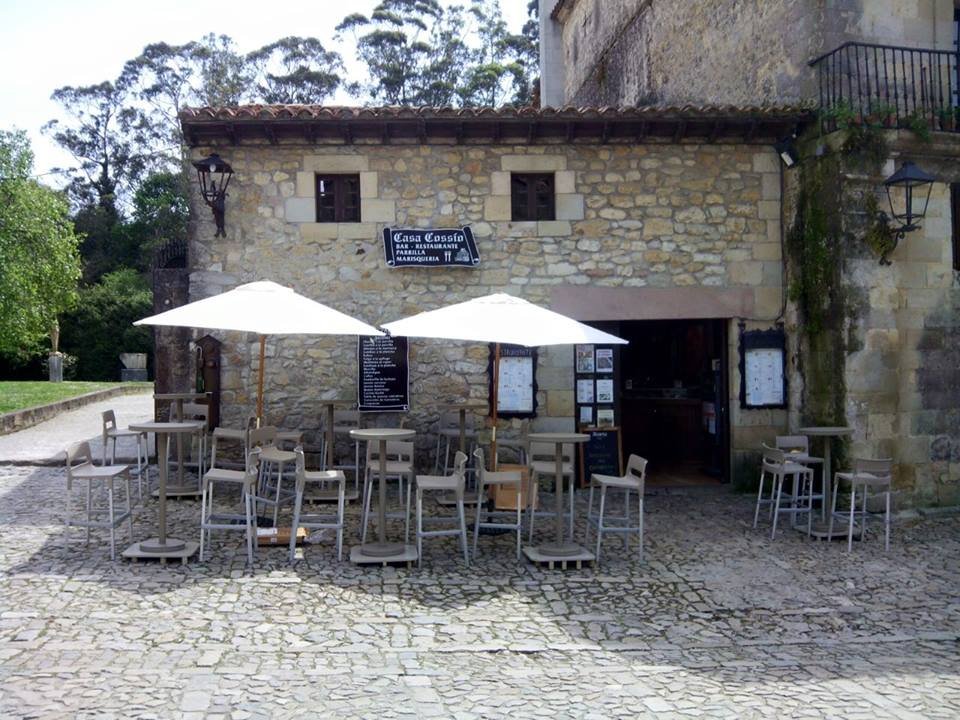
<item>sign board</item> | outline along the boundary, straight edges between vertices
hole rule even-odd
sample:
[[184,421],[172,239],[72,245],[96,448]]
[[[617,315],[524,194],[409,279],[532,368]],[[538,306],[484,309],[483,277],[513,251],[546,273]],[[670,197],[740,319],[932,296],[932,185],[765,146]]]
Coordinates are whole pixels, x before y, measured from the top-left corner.
[[622,476],[622,456],[620,428],[616,427],[597,428],[593,427],[580,428],[580,432],[590,435],[590,439],[586,442],[579,445],[580,457],[580,470],[581,484],[586,484],[593,473],[615,476]]
[[[498,380],[497,407],[498,416],[502,417],[527,418],[536,417],[537,400],[536,402],[537,387],[536,378],[537,352],[535,348],[502,344],[500,348],[500,359]],[[493,364],[495,356],[495,346],[491,345],[488,368],[491,397],[493,386]]]
[[383,233],[386,264],[390,267],[441,267],[445,266],[476,267],[480,262],[480,256],[471,230],[467,225],[461,228],[441,229],[414,229],[384,228]]
[[408,343],[406,337],[373,337],[363,336],[358,338],[358,409],[363,412],[392,411],[409,411],[409,380]]
[[740,342],[740,362],[741,384],[740,399],[742,408],[786,408],[787,398],[787,388],[785,368],[785,335],[782,327],[768,330],[741,331]]

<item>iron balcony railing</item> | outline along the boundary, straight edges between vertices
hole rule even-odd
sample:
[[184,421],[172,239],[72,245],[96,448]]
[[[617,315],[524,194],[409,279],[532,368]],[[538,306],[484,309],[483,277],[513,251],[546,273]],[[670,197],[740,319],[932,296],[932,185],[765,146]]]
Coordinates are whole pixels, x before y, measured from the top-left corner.
[[927,128],[948,131],[957,131],[958,89],[960,85],[958,52],[852,42],[848,42],[811,61],[809,65],[817,70],[820,108],[827,117],[848,112],[855,118],[871,119],[889,126],[912,126],[917,123],[926,124]]

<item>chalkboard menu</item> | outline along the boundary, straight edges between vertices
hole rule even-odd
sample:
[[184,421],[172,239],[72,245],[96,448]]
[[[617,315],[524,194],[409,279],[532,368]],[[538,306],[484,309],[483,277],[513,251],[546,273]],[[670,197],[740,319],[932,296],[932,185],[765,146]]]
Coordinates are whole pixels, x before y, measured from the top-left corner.
[[461,228],[443,229],[409,229],[385,228],[383,232],[386,264],[390,267],[424,266],[429,267],[450,266],[477,267],[480,262],[480,256],[471,230],[467,225]]
[[587,442],[579,444],[580,456],[580,474],[581,484],[587,483],[592,473],[616,476],[622,475],[622,456],[620,427],[607,427],[605,428],[581,428],[580,432],[587,433],[591,437]]
[[407,411],[409,407],[409,388],[408,345],[406,337],[364,337],[358,338],[358,407],[360,411],[372,412],[381,411]]

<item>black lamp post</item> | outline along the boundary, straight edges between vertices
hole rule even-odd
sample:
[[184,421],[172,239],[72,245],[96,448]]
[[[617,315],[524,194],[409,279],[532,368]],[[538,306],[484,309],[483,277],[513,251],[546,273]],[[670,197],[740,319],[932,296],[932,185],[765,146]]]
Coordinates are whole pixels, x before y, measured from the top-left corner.
[[225,235],[224,223],[226,190],[233,175],[233,169],[216,152],[208,157],[193,164],[197,171],[202,196],[207,204],[211,207],[216,225],[215,237]]
[[[911,162],[906,162],[896,172],[884,181],[886,191],[892,217],[888,218],[882,212],[883,220],[889,222],[891,219],[897,223],[891,229],[894,234],[893,248],[881,258],[881,264],[890,264],[887,257],[907,233],[921,228],[918,221],[924,218],[935,178]],[[904,202],[902,213],[895,208],[892,188],[903,190]]]

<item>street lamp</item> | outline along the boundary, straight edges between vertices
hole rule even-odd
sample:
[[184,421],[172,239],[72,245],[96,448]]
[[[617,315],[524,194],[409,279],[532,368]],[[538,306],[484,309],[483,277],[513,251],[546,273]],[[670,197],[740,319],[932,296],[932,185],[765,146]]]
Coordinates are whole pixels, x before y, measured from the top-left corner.
[[226,190],[233,175],[233,169],[216,152],[203,160],[192,162],[197,171],[201,194],[207,204],[211,207],[216,225],[215,237],[225,235],[224,223]]
[[[886,213],[881,213],[881,220],[887,224],[892,220],[896,222],[890,229],[894,237],[893,246],[881,259],[881,264],[890,264],[887,257],[905,237],[907,233],[921,228],[918,221],[924,218],[935,178],[912,162],[906,162],[896,172],[884,181],[885,188],[890,208],[891,217],[887,217]],[[894,194],[891,189],[901,190],[903,197],[903,211],[898,213],[900,202],[898,197],[896,209],[894,205]],[[915,206],[915,201],[921,199],[922,203]]]

